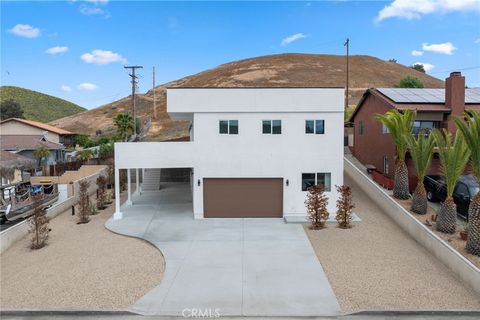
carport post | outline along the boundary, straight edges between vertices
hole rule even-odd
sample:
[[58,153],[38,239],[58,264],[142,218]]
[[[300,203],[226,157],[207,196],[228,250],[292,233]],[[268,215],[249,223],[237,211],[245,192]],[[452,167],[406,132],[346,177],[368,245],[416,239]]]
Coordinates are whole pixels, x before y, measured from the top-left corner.
[[120,210],[120,178],[119,169],[115,167],[115,207],[114,220],[122,219],[122,213]]
[[127,199],[126,204],[128,205],[132,205],[131,194],[131,169],[127,169]]

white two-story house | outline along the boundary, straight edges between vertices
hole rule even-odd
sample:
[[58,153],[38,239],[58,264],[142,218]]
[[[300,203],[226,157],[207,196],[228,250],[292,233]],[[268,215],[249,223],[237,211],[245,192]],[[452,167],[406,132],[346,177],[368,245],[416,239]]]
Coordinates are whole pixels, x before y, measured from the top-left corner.
[[173,88],[167,90],[167,111],[173,119],[191,119],[190,141],[115,143],[116,205],[115,219],[121,218],[119,190],[119,169],[126,169],[142,169],[191,168],[192,209],[195,218],[224,217],[282,217],[306,215],[305,203],[308,185],[324,184],[329,200],[328,209],[333,215],[337,198],[335,186],[343,184],[343,156],[344,88]]

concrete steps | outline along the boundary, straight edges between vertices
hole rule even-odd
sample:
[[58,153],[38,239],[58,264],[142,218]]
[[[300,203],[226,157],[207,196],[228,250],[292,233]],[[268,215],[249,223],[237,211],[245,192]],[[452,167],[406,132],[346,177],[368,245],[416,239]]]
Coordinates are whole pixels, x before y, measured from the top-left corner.
[[160,190],[160,183],[161,169],[145,169],[144,174],[142,186],[142,192],[145,191],[155,191]]

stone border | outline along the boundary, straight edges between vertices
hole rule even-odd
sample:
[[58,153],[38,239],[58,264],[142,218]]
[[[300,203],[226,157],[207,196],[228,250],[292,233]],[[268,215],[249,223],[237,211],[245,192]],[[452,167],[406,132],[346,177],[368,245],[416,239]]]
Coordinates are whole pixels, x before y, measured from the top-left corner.
[[[77,204],[78,200],[78,192],[75,191],[79,189],[79,182],[82,180],[88,180],[91,184],[88,192],[90,196],[96,192],[96,179],[100,174],[104,173],[105,169],[103,168],[95,173],[73,182],[74,186],[73,188],[74,192],[73,196],[70,197],[60,203],[56,203],[47,209],[47,217],[53,218],[66,210],[72,206]],[[25,220],[7,229],[0,232],[0,255],[4,252],[12,245],[17,241],[21,239],[28,234],[28,225],[27,220]]]
[[374,182],[364,173],[354,165],[351,161],[344,157],[344,172],[351,177],[383,211],[414,239],[444,264],[459,278],[466,284],[472,288],[476,293],[480,294],[480,270],[472,263],[420,222],[409,212],[394,200],[379,186]]

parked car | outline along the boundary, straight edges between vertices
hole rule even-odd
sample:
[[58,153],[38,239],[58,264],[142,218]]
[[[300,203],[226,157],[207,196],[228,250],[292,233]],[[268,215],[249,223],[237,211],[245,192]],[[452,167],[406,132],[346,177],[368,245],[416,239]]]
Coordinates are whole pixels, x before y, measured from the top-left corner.
[[[457,208],[457,213],[467,220],[468,220],[468,211],[471,199],[478,193],[480,189],[479,185],[474,176],[470,175],[464,175],[459,178],[453,193],[453,198]],[[424,182],[427,194],[427,200],[434,202],[443,202],[446,197],[446,187],[442,177],[440,176],[429,175],[425,177]]]

